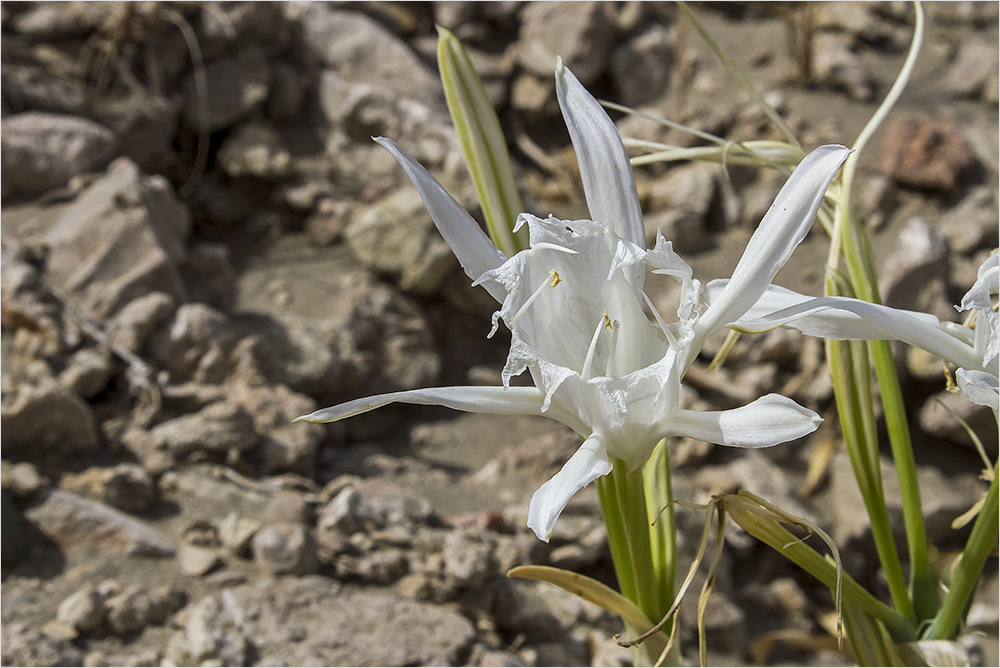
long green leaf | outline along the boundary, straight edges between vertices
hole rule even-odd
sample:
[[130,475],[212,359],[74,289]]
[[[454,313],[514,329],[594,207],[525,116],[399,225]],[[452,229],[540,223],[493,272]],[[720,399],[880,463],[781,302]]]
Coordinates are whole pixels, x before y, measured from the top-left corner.
[[491,238],[499,249],[509,256],[527,247],[526,230],[514,235],[513,228],[517,217],[524,209],[515,181],[510,157],[498,118],[482,82],[461,42],[449,30],[438,27],[438,63],[449,111],[458,134],[467,166],[475,186]]

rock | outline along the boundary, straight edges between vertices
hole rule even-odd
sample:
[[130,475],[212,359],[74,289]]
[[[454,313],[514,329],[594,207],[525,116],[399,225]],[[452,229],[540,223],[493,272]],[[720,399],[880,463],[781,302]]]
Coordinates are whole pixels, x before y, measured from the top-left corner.
[[[234,617],[247,638],[251,638],[258,653],[255,663],[262,665],[457,665],[462,664],[475,636],[473,626],[465,617],[449,609],[380,593],[344,589],[336,581],[317,576],[253,582],[230,589],[211,599],[218,602],[207,608],[212,614],[199,615],[207,631],[220,628],[235,628]],[[330,642],[330,629],[338,629],[337,642]],[[241,665],[231,657],[224,665]]]
[[24,522],[18,509],[15,505],[12,493],[5,487],[0,493],[0,532],[2,532],[2,540],[0,540],[0,564],[6,568],[18,563],[28,546],[28,542],[25,532]]
[[845,91],[852,99],[864,102],[872,100],[876,91],[875,80],[867,65],[854,47],[852,38],[841,33],[821,32],[814,35],[811,41],[812,53],[812,74],[813,82],[825,87]]
[[317,527],[326,530],[336,530],[346,534],[362,531],[368,532],[397,525],[412,526],[426,524],[433,516],[433,510],[429,501],[403,493],[391,496],[376,496],[361,492],[350,486],[341,491],[320,510]]
[[987,494],[988,486],[976,473],[952,474],[946,475],[933,466],[923,466],[918,469],[918,479],[928,541],[935,545],[950,545],[960,549],[964,543],[964,538],[952,528],[952,522],[969,510]]
[[65,73],[61,76],[54,76],[51,69],[32,64],[5,63],[2,70],[3,106],[5,113],[9,110],[15,114],[30,111],[50,112],[72,116],[85,116],[87,102],[83,88],[77,80]]
[[552,79],[558,57],[562,57],[563,62],[585,86],[593,84],[604,71],[607,63],[608,51],[616,36],[616,30],[609,14],[609,8],[603,3],[589,1],[571,4],[553,3],[538,3],[528,5],[522,13],[518,45],[518,61],[524,68],[538,76]]
[[124,463],[111,468],[92,467],[78,474],[66,474],[60,482],[60,488],[101,502],[127,512],[144,512],[154,500],[156,493],[155,484],[151,476],[140,465]]
[[3,490],[10,493],[14,500],[27,500],[41,489],[49,485],[49,480],[39,474],[35,466],[27,462],[13,463],[3,459],[2,466],[2,474],[0,474],[0,484]]
[[947,292],[948,255],[947,246],[940,234],[921,218],[912,218],[901,230],[897,241],[881,260],[879,287],[884,303],[897,308],[930,313],[943,320],[954,320],[956,316]]
[[674,56],[674,39],[669,29],[662,25],[653,23],[622,45],[615,48],[611,55],[611,74],[618,88],[619,95],[614,98],[622,104],[635,107],[655,100],[666,94],[669,86],[671,68],[662,65],[672,61]]
[[[972,403],[962,395],[954,392],[942,391],[928,398],[920,409],[918,419],[921,430],[929,436],[965,446],[970,448],[974,447],[967,432],[958,419],[962,419],[981,440],[988,453],[997,453],[997,435],[996,422],[992,412],[989,408]],[[941,378],[941,367],[939,362],[937,377]]]
[[75,37],[82,37],[123,18],[126,11],[126,7],[106,6],[78,6],[61,8],[43,4],[28,7],[26,11],[12,17],[12,25],[16,32],[41,40]]
[[304,7],[301,19],[303,41],[312,54],[340,77],[358,82],[377,82],[389,87],[398,95],[439,105],[441,87],[437,76],[424,65],[408,45],[365,14],[352,10],[338,9],[318,4],[310,4]]
[[463,530],[449,533],[445,538],[443,551],[444,573],[454,587],[480,587],[491,573],[495,572],[496,566],[492,556],[497,544],[488,532],[477,530]]
[[183,302],[185,290],[177,265],[185,256],[185,242],[190,230],[190,217],[184,206],[175,196],[169,183],[162,176],[143,176],[132,161],[123,158],[113,162],[107,173],[92,184],[66,209],[45,237],[49,250],[46,266],[46,276],[82,309],[93,317],[102,320],[118,311],[129,302],[152,291],[162,291]]
[[182,271],[188,286],[190,301],[203,303],[214,308],[230,312],[234,301],[235,271],[230,261],[229,247],[225,244],[213,242],[196,242],[191,245],[186,259],[182,266]]
[[193,130],[214,131],[229,127],[247,116],[264,102],[269,95],[271,75],[267,57],[258,47],[252,46],[243,49],[233,56],[221,57],[206,64],[204,70],[207,86],[207,100],[200,97],[194,73],[189,73],[180,84],[183,97],[181,119],[184,126]]
[[[972,38],[960,40],[958,54],[942,79],[947,82],[947,89],[953,94],[964,97],[980,97],[992,102],[996,101],[997,88],[998,52],[996,44],[990,41]],[[991,93],[993,100],[988,99]]]
[[340,240],[352,218],[354,208],[347,202],[334,200],[329,198],[322,198],[317,203],[314,210],[306,220],[304,225],[306,234],[313,243],[320,246],[327,246]]
[[103,624],[105,617],[104,599],[91,584],[81,588],[62,601],[58,606],[56,619],[65,623],[82,634],[88,634],[96,630]]
[[188,303],[180,306],[171,320],[155,333],[150,343],[155,361],[180,379],[190,379],[202,383],[220,383],[229,371],[229,352],[237,339],[228,318],[218,310],[201,303]]
[[280,490],[268,501],[259,518],[263,524],[285,523],[300,524],[304,526],[312,526],[314,515],[311,505],[305,500],[301,494],[288,490]]
[[174,312],[176,305],[174,297],[167,293],[155,291],[144,295],[129,302],[105,325],[105,332],[109,344],[136,354],[141,354],[148,339],[158,326]]
[[405,553],[399,549],[384,549],[364,553],[357,557],[346,555],[341,555],[334,560],[334,566],[339,579],[354,579],[380,585],[389,585],[409,573],[409,561]]
[[165,587],[159,587],[149,590],[142,588],[130,587],[119,593],[108,598],[105,602],[107,613],[106,623],[109,629],[114,635],[127,636],[140,631],[148,626],[161,624],[173,613],[185,605],[187,595],[181,590]]
[[245,452],[253,449],[258,439],[251,415],[239,405],[229,401],[220,401],[211,404],[198,412],[169,420],[154,427],[151,431],[153,438],[164,441],[172,456],[178,459],[194,456],[205,456],[224,457],[230,450]]
[[234,616],[237,612],[214,596],[205,596],[188,612],[187,621],[183,628],[173,636],[167,646],[166,659],[174,665],[220,665],[229,666],[246,665],[249,644]]
[[156,172],[164,170],[172,155],[173,141],[176,135],[178,122],[177,104],[161,95],[145,91],[137,91],[120,98],[99,98],[96,118],[115,132],[118,138],[117,154],[131,159],[147,172]]
[[948,120],[932,120],[922,116],[902,115],[890,121],[883,137],[881,170],[895,179],[899,184],[912,188],[940,192],[949,192],[955,189],[965,176],[975,166],[975,160],[961,129]]
[[175,547],[170,539],[145,523],[97,501],[89,500],[68,492],[57,490],[51,490],[45,493],[41,501],[25,511],[23,516],[65,551],[84,546],[109,551],[116,554],[132,556],[165,557],[174,555]]
[[207,574],[222,564],[218,549],[189,544],[184,544],[179,549],[177,557],[179,566],[182,572],[187,575],[200,576]]
[[345,234],[348,245],[359,260],[377,273],[388,274],[397,280],[402,289],[419,294],[430,294],[438,290],[444,280],[452,274],[457,266],[453,253],[437,231],[418,193],[412,188],[405,187],[372,205],[358,210],[347,227]]
[[969,254],[983,247],[992,247],[996,245],[997,229],[997,197],[993,188],[985,186],[973,189],[955,208],[949,208],[935,228],[947,241],[951,250],[960,254]]
[[0,160],[5,176],[2,187],[3,195],[36,193],[66,184],[72,177],[104,167],[113,157],[116,147],[116,139],[112,131],[92,121],[76,117],[42,112],[26,112],[3,118],[2,124],[2,141],[0,145]]
[[887,176],[878,174],[871,174],[857,184],[857,192],[855,198],[855,205],[866,226],[870,230],[878,230],[897,205],[898,195],[898,189],[894,181]]
[[40,386],[26,386],[12,396],[5,396],[0,413],[4,445],[4,456],[13,459],[40,459],[51,455],[60,457],[95,451],[100,444],[95,418],[90,406],[78,395],[50,381]]
[[217,529],[220,542],[235,556],[242,556],[248,547],[253,536],[260,527],[260,522],[255,520],[243,517],[231,511],[223,520],[218,523]]
[[265,105],[265,113],[268,118],[276,121],[291,120],[299,116],[308,98],[311,77],[303,72],[294,64],[275,60],[272,64],[272,78],[270,94]]
[[316,545],[307,527],[298,524],[280,523],[265,526],[258,530],[252,538],[251,545],[255,563],[263,574],[270,576],[277,575],[307,575],[315,572],[318,566],[316,558]]
[[65,369],[59,374],[58,381],[60,385],[68,388],[85,399],[91,399],[105,390],[115,372],[115,368],[108,350],[100,347],[92,347],[79,350],[71,356]]
[[2,624],[2,661],[3,665],[24,666],[83,666],[83,654],[67,639],[54,639],[43,633],[39,624],[32,622],[18,622]]
[[247,123],[236,128],[223,143],[218,152],[218,160],[224,171],[233,178],[246,176],[269,180],[281,179],[289,174],[291,163],[291,155],[284,147],[280,135],[270,126],[260,123]]
[[316,403],[307,396],[294,392],[281,385],[269,386],[260,385],[251,387],[241,387],[230,394],[232,401],[243,407],[252,419],[254,428],[260,439],[256,454],[261,473],[268,474],[279,472],[296,472],[305,475],[312,475],[318,448],[326,433],[326,429],[321,425],[291,422],[294,418],[311,413],[317,408]]
[[647,206],[653,213],[645,218],[645,231],[647,243],[654,244],[657,231],[661,231],[665,238],[673,243],[674,249],[681,253],[692,253],[707,249],[712,243],[709,233],[709,229],[725,229],[725,221],[716,212],[717,184],[716,166],[704,163],[694,163],[673,168],[665,178],[653,182],[649,189]]

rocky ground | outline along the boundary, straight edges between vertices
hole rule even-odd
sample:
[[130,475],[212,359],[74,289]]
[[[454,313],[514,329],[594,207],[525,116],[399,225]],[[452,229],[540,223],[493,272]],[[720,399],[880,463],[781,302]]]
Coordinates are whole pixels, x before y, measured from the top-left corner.
[[[514,564],[553,564],[614,582],[594,491],[577,494],[546,546],[524,527],[528,497],[579,444],[573,433],[545,419],[474,417],[431,408],[393,407],[328,427],[289,422],[317,407],[372,393],[441,384],[498,384],[508,340],[486,338],[494,303],[469,285],[402,172],[370,135],[395,137],[470,207],[474,202],[434,65],[435,23],[450,28],[469,46],[507,131],[527,208],[568,218],[585,212],[572,152],[555,103],[552,74],[557,53],[595,94],[737,140],[776,135],[672,5],[653,3],[113,3],[3,3],[2,196],[3,664],[17,665],[626,665],[630,656],[609,640],[619,630],[612,616],[547,586],[503,577]],[[959,319],[953,308],[997,241],[997,3],[927,3],[930,27],[912,85],[861,161],[857,198],[879,251],[883,294],[890,304]],[[708,372],[706,358],[688,375],[687,404],[725,409],[777,390],[820,412],[828,422],[810,438],[763,452],[735,452],[693,441],[672,444],[678,498],[703,503],[714,493],[745,488],[831,531],[853,576],[879,592],[882,585],[860,499],[837,430],[821,345],[794,333],[741,339],[723,370]],[[695,9],[808,145],[852,141],[895,77],[910,39],[911,6],[886,2],[812,5],[704,4]],[[824,627],[833,608],[829,592],[733,527],[708,616],[711,663],[847,664]],[[650,233],[660,227],[704,280],[728,275],[781,180],[749,169],[684,164],[635,170]],[[943,556],[961,546],[967,532],[949,527],[985,490],[970,440],[941,403],[967,419],[996,457],[996,426],[989,414],[946,392],[940,362],[900,349],[899,362],[912,416],[930,538]],[[992,560],[968,619],[972,660],[997,665],[997,563]],[[818,295],[827,240],[818,231],[800,248],[777,282]],[[618,116],[626,136],[692,143],[646,119]],[[702,514],[680,510],[683,568],[696,543]],[[684,654],[695,658],[694,607],[684,609]],[[885,482],[900,527],[895,477],[887,467]]]

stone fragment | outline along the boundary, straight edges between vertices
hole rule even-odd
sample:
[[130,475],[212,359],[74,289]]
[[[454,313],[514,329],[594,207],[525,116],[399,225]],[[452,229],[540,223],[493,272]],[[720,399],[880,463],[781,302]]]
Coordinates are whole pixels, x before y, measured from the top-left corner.
[[106,324],[105,331],[109,344],[136,354],[141,354],[148,339],[158,326],[171,315],[176,307],[176,300],[168,293],[154,291],[130,301]]
[[385,549],[364,553],[359,556],[341,555],[335,559],[334,565],[338,578],[347,579],[355,579],[379,585],[387,585],[397,581],[408,573],[409,567],[409,561],[403,551],[399,549]]
[[239,405],[229,401],[220,401],[211,404],[198,412],[169,420],[154,427],[151,431],[152,437],[162,440],[175,458],[185,458],[198,455],[203,456],[224,457],[228,451],[247,452],[256,445],[258,439],[251,415]]
[[280,179],[288,175],[291,165],[291,155],[283,145],[280,135],[270,126],[260,123],[249,123],[238,126],[223,143],[218,152],[218,159],[224,171],[233,178],[246,176],[268,180]]
[[348,534],[363,531],[370,531],[396,525],[409,526],[424,524],[434,515],[430,502],[425,499],[402,494],[390,496],[375,496],[361,492],[352,487],[346,487],[321,509],[317,525],[327,530],[335,530]]
[[160,532],[141,521],[106,505],[60,490],[51,490],[45,493],[41,501],[25,511],[24,517],[65,551],[78,547],[87,547],[108,550],[116,554],[140,556],[163,557],[172,556],[176,550],[173,542]]
[[264,524],[287,523],[300,524],[304,526],[311,526],[314,519],[313,509],[300,493],[283,490],[278,492],[268,501],[260,515],[259,519]]
[[[972,442],[965,428],[960,421],[964,421],[968,426],[981,440],[989,453],[997,453],[997,434],[996,421],[992,412],[989,408],[972,403],[965,396],[955,392],[941,391],[928,398],[920,409],[917,420],[922,431],[929,436],[973,448]],[[942,364],[938,361],[938,378],[944,377],[941,372]]]
[[220,383],[229,371],[229,353],[236,339],[228,318],[220,311],[201,303],[188,303],[179,307],[170,321],[156,333],[150,343],[154,358],[159,365],[178,377],[208,383]]
[[[998,50],[995,42],[972,38],[960,40],[958,52],[948,71],[943,78],[950,92],[963,97],[979,97],[995,102],[997,93]],[[989,99],[992,94],[993,100]]]
[[83,666],[83,653],[67,639],[53,638],[45,634],[36,622],[16,622],[14,623],[4,623],[0,632],[2,636],[0,660],[4,665],[15,666]]
[[66,184],[72,177],[104,167],[115,154],[116,140],[113,131],[90,120],[58,114],[32,111],[5,117],[2,122],[2,141],[0,145],[0,160],[4,176],[2,187],[3,195],[37,193]]
[[673,168],[665,178],[654,181],[648,191],[648,208],[652,213],[645,217],[645,232],[647,244],[651,247],[659,230],[667,240],[671,241],[675,250],[681,253],[692,253],[707,249],[711,244],[710,229],[724,230],[725,222],[717,203],[718,184],[715,166],[703,162]]
[[75,301],[77,306],[99,320],[105,319],[134,299],[153,291],[163,291],[182,302],[185,298],[185,289],[177,265],[185,256],[185,244],[190,228],[190,217],[185,207],[175,196],[169,183],[162,176],[143,176],[133,162],[122,158],[113,162],[106,174],[94,182],[66,209],[44,238],[50,250],[46,265],[46,277]]
[[179,548],[177,557],[180,570],[187,575],[200,576],[207,574],[222,564],[218,549],[189,544],[184,544]]
[[111,468],[91,467],[78,474],[67,474],[60,481],[60,488],[101,502],[127,512],[143,512],[150,506],[156,495],[155,483],[147,471],[137,464],[123,463]]
[[930,313],[945,321],[956,319],[956,313],[947,292],[948,256],[947,245],[941,235],[921,218],[913,218],[900,230],[897,242],[881,261],[879,287],[884,303],[897,308]]
[[826,87],[845,91],[853,100],[868,101],[874,98],[876,90],[875,80],[867,65],[853,46],[853,38],[841,33],[821,32],[814,35],[811,41],[812,55],[812,73],[814,82]]
[[453,273],[457,265],[454,255],[435,227],[418,193],[413,188],[402,188],[391,195],[370,206],[358,210],[347,227],[345,234],[348,245],[359,260],[375,272],[389,275],[397,280],[402,289],[419,294],[429,294],[435,292],[446,278]]
[[622,104],[635,107],[656,100],[667,92],[669,84],[671,68],[663,65],[672,61],[674,54],[674,40],[669,28],[654,22],[640,33],[614,49],[611,55],[611,73],[618,87],[620,97],[616,96],[616,100]]
[[175,665],[226,665],[230,666],[245,665],[249,644],[234,616],[238,612],[221,602],[219,597],[205,596],[187,613],[187,621],[183,629],[173,636],[167,648],[167,658]]
[[232,401],[243,408],[252,418],[254,428],[260,437],[256,455],[261,473],[291,472],[312,475],[315,463],[316,454],[326,432],[322,425],[293,423],[294,418],[311,413],[317,408],[315,401],[305,395],[294,392],[282,385],[257,385],[237,388],[230,396]]
[[5,398],[0,413],[3,434],[4,456],[13,459],[39,459],[51,455],[62,456],[93,451],[99,446],[99,438],[95,419],[92,409],[79,395],[52,382],[48,382],[40,386],[26,386],[13,396]]
[[496,547],[496,542],[488,532],[476,530],[451,531],[445,538],[443,552],[444,574],[457,587],[480,587],[488,575],[495,571],[495,563],[492,557]]
[[49,485],[49,480],[41,475],[33,464],[26,462],[20,462],[14,463],[3,459],[2,464],[2,474],[0,474],[0,484],[3,490],[9,492],[14,500],[27,500],[41,489]]
[[278,575],[306,575],[317,571],[316,545],[308,528],[298,524],[280,523],[265,526],[258,530],[252,538],[251,547],[255,562],[262,573],[269,576]]
[[969,254],[983,247],[995,247],[997,243],[997,229],[998,209],[996,191],[990,187],[984,186],[975,188],[955,207],[948,210],[935,228],[946,239],[951,250],[960,254]]
[[96,5],[92,6],[84,5],[61,8],[43,4],[28,6],[27,10],[12,17],[12,26],[16,32],[39,40],[68,38],[85,36],[112,22],[121,20],[126,12],[126,7]]
[[353,215],[353,208],[348,202],[338,201],[328,198],[322,198],[317,203],[314,210],[306,220],[304,225],[306,234],[315,245],[326,246],[340,240]]
[[201,99],[194,73],[189,73],[180,84],[184,102],[180,116],[185,127],[195,130],[215,131],[231,126],[248,115],[265,101],[269,95],[271,75],[267,57],[259,47],[250,46],[233,55],[219,58],[206,64],[204,70],[207,86],[207,99]]
[[105,617],[104,599],[93,586],[87,585],[70,595],[59,604],[57,611],[56,619],[65,623],[82,634],[88,634],[98,629],[104,621]]
[[975,165],[975,159],[960,128],[946,120],[933,120],[922,116],[902,115],[890,121],[883,137],[881,170],[892,177],[903,186],[937,192],[952,192]]
[[562,3],[540,3],[528,5],[521,16],[522,20],[518,43],[518,61],[525,68],[536,75],[551,79],[557,62],[557,57],[561,57],[564,63],[585,86],[594,83],[603,72],[607,64],[608,51],[616,35],[616,30],[609,14],[609,8],[604,3],[588,1],[570,4]]
[[260,522],[239,515],[232,511],[222,520],[218,524],[218,537],[222,544],[236,556],[241,556],[246,550],[253,536],[260,527]]
[[115,372],[115,367],[107,349],[98,347],[92,347],[79,350],[70,357],[66,367],[59,375],[58,380],[59,384],[68,388],[85,399],[91,399],[105,390]]

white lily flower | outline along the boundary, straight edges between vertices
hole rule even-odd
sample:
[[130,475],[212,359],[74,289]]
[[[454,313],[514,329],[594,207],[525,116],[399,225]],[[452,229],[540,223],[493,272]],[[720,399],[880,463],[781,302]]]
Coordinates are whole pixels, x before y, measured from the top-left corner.
[[[732,328],[746,332],[759,332],[783,326],[794,328],[807,334],[835,340],[897,340],[923,349],[955,365],[957,386],[967,398],[977,404],[1000,410],[1000,383],[998,371],[1000,364],[1000,336],[998,329],[999,317],[993,306],[993,296],[997,295],[1000,281],[1000,255],[993,254],[980,266],[976,282],[956,308],[960,311],[977,311],[976,328],[938,320],[934,315],[904,310],[844,297],[813,298],[772,285],[743,318],[729,324]],[[726,290],[726,281],[713,281],[707,286],[706,295],[709,301]]]
[[[298,419],[317,423],[338,420],[394,402],[441,405],[468,412],[543,415],[568,425],[585,440],[563,468],[532,496],[528,524],[542,540],[547,540],[561,511],[575,492],[611,470],[616,457],[633,470],[643,464],[661,438],[675,434],[730,446],[764,447],[799,438],[813,431],[822,419],[784,396],[771,394],[734,410],[699,412],[680,408],[681,379],[706,337],[753,306],[810,227],[827,187],[849,151],[844,147],[826,146],[813,151],[792,174],[752,238],[734,274],[733,285],[705,310],[700,285],[687,265],[659,233],[654,248],[645,250],[642,218],[630,163],[616,128],[601,106],[560,62],[556,72],[557,97],[577,155],[592,220],[567,221],[521,214],[516,226],[528,225],[531,247],[508,259],[499,252],[467,212],[413,159],[388,139],[376,139],[398,159],[416,186],[442,234],[475,284],[483,286],[502,306],[494,318],[494,333],[501,318],[513,335],[501,387],[450,387],[399,392],[367,398],[324,409]],[[666,324],[642,289],[646,269],[676,278],[683,292],[676,323]],[[528,369],[536,387],[509,387],[510,378]]]

